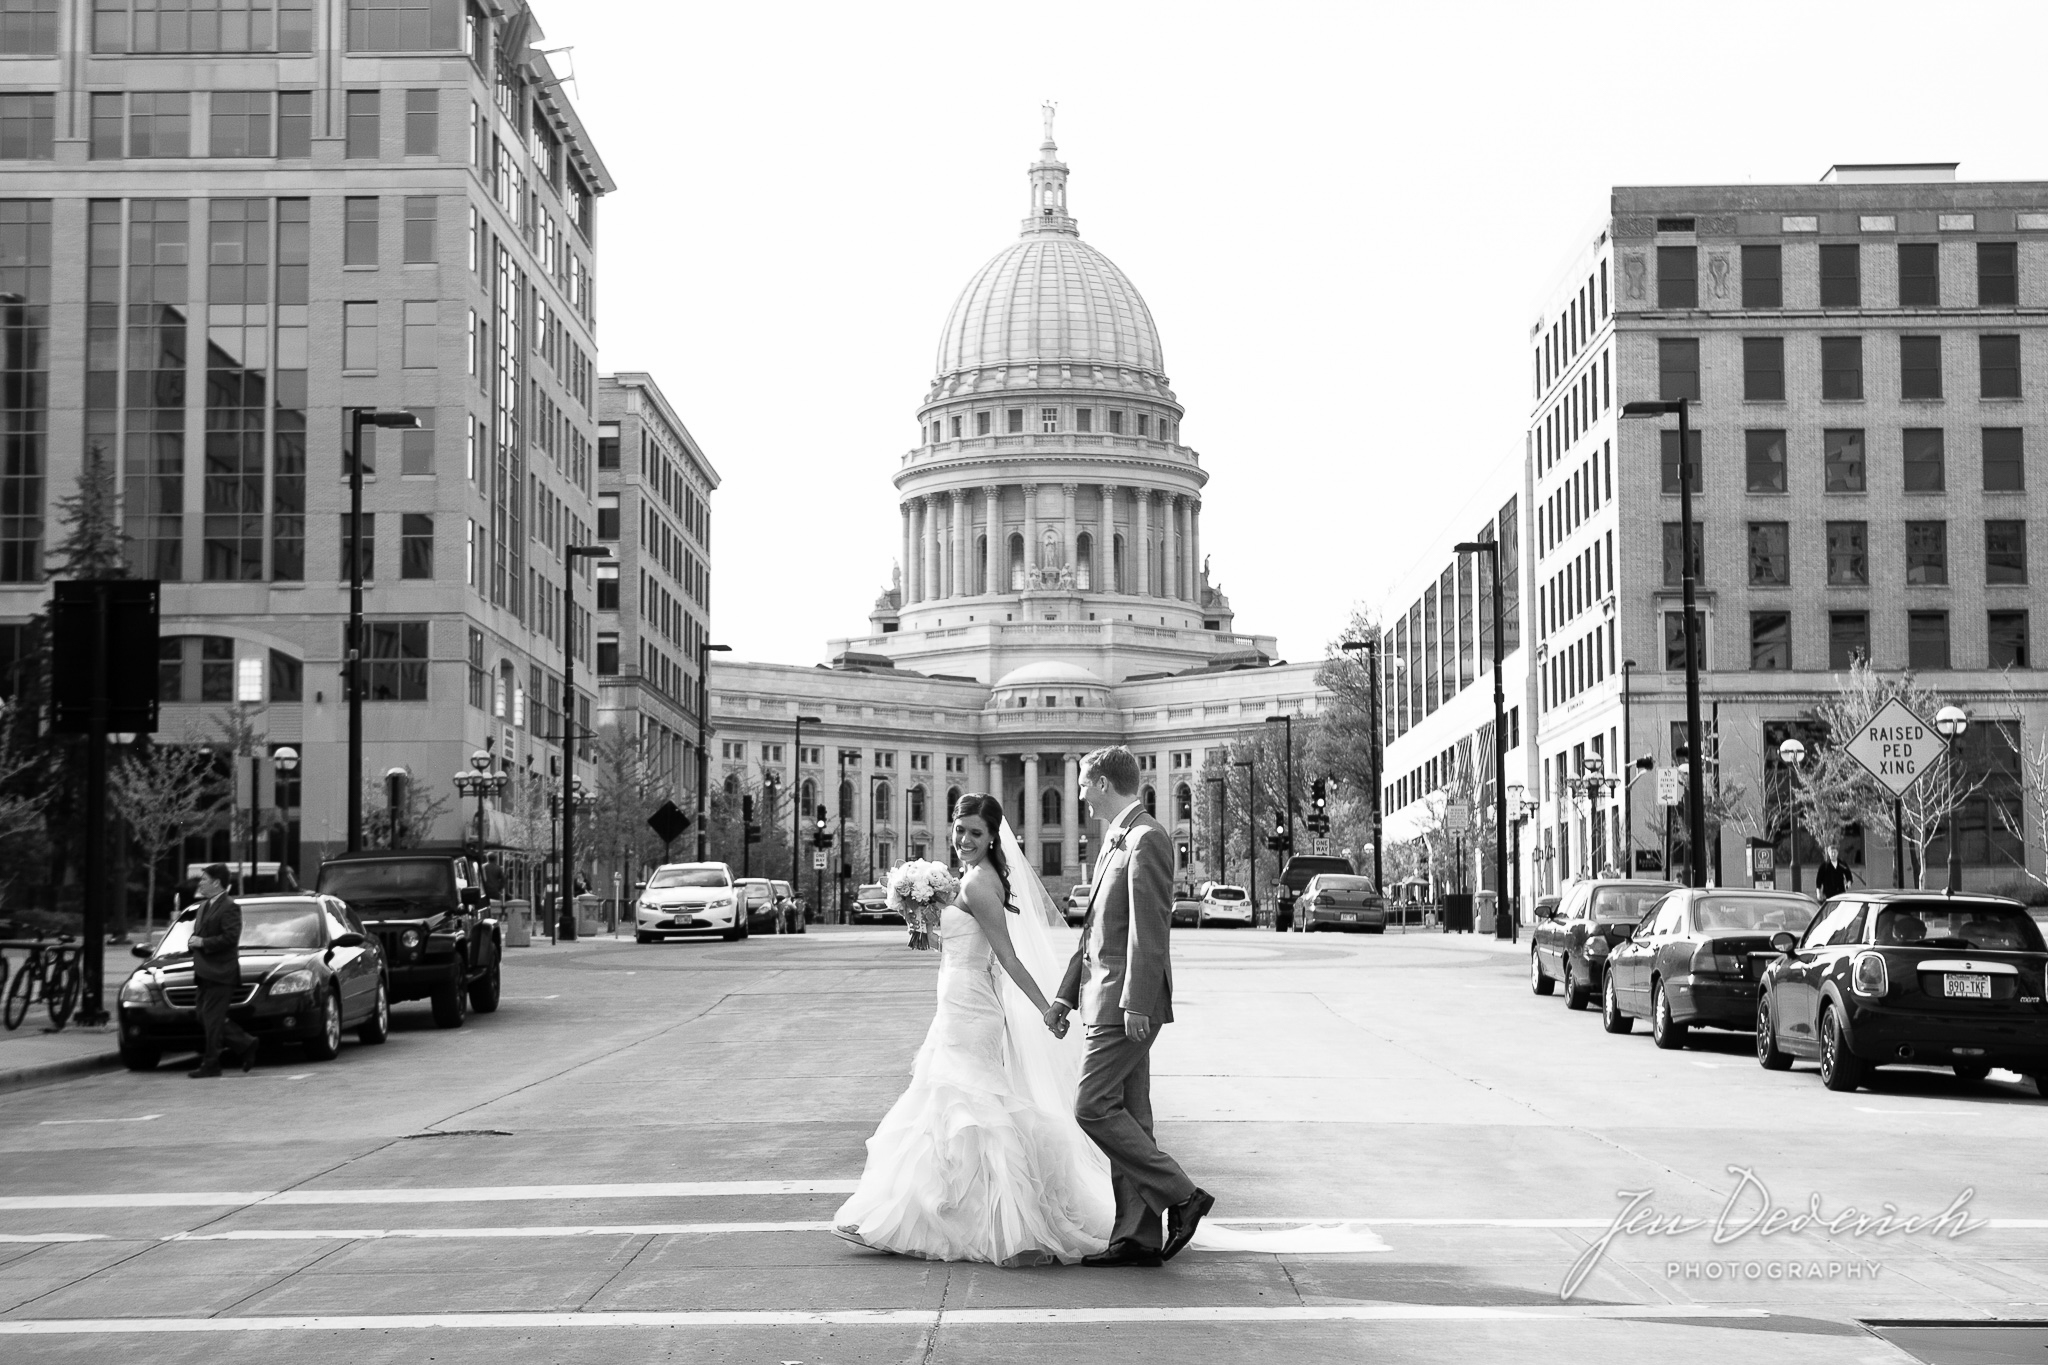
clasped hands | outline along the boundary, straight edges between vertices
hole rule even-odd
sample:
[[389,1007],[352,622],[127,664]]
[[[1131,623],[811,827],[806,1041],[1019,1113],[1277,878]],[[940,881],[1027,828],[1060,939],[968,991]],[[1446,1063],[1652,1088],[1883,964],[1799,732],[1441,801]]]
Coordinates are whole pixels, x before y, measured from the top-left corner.
[[[1066,1002],[1056,1000],[1047,1005],[1042,1014],[1042,1018],[1055,1037],[1064,1038],[1069,1028],[1069,1015],[1071,1008]],[[1149,1039],[1152,1026],[1149,1016],[1126,1009],[1124,1013],[1125,1035],[1133,1042],[1144,1043]]]

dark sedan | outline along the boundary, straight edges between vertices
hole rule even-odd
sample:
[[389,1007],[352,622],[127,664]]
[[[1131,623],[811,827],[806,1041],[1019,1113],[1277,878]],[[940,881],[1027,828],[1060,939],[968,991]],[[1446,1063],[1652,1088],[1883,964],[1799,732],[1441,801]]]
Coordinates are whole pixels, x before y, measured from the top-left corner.
[[1633,880],[1588,880],[1568,886],[1560,906],[1538,922],[1532,934],[1530,982],[1533,993],[1548,996],[1559,982],[1564,986],[1564,1001],[1569,1009],[1583,1009],[1602,988],[1602,971],[1610,949],[1629,938],[1649,906],[1677,887],[1672,882]]
[[1631,937],[1610,950],[1603,985],[1603,1026],[1611,1033],[1629,1033],[1636,1018],[1648,1018],[1655,1045],[1669,1050],[1683,1047],[1690,1027],[1700,1025],[1747,1031],[1756,1025],[1757,982],[1771,956],[1771,937],[1779,932],[1803,933],[1818,908],[1810,898],[1794,893],[1746,889],[1680,890],[1665,895],[1647,914]]
[[1386,925],[1385,903],[1375,890],[1370,879],[1362,876],[1322,873],[1312,878],[1306,885],[1296,903],[1296,923],[1305,932],[1332,930],[1351,932],[1383,933]]
[[2020,1072],[2048,1097],[2048,1003],[2044,1003],[2044,974],[2048,974],[2048,944],[2024,905],[2003,897],[1887,890],[1831,899],[1801,937],[1781,933],[1759,987],[1756,1056],[1765,1069],[1786,1070],[1795,1058],[1816,1059],[1828,1089],[1853,1092],[1881,1064],[1950,1066],[1965,1081],[1981,1080],[1994,1066]]
[[[390,993],[383,950],[342,901],[329,895],[301,894],[240,899],[242,921],[239,957],[241,989],[229,1011],[230,1017],[259,1040],[302,1043],[309,1059],[329,1060],[339,1052],[343,1031],[354,1027],[363,1043],[383,1043],[389,1032]],[[147,959],[126,981],[119,992],[119,1051],[130,1070],[152,1070],[166,1052],[196,1051],[202,1042],[191,956],[186,946],[198,910],[187,910],[153,949],[139,944],[133,951]]]
[[1201,922],[1202,901],[1189,899],[1177,899],[1171,904],[1170,921],[1172,927],[1199,927]]

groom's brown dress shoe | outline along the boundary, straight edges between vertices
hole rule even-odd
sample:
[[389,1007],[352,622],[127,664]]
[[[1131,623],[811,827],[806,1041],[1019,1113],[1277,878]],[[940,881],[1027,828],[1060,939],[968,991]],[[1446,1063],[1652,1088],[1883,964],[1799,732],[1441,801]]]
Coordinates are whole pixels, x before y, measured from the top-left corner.
[[1214,1197],[1198,1187],[1188,1199],[1170,1207],[1166,1212],[1167,1238],[1159,1254],[1162,1260],[1170,1260],[1189,1244],[1201,1220],[1214,1206]]
[[1110,1267],[1158,1267],[1164,1263],[1160,1250],[1142,1246],[1128,1239],[1120,1239],[1110,1243],[1103,1252],[1085,1256],[1080,1260],[1083,1266],[1099,1268]]

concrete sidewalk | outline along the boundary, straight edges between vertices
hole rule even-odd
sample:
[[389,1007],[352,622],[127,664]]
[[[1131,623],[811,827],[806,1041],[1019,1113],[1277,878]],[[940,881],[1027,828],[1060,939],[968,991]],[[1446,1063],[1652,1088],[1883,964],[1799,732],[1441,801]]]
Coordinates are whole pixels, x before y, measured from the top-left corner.
[[119,1064],[117,1034],[112,1024],[84,1028],[74,1023],[57,1032],[47,1031],[48,1018],[39,1007],[14,1031],[0,1030],[0,1092],[60,1079]]

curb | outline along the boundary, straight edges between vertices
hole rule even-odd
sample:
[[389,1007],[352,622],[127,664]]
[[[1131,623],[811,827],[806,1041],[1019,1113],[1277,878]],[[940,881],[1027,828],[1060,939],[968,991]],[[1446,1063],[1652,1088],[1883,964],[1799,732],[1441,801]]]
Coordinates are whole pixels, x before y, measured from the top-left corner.
[[0,1093],[84,1074],[120,1064],[120,1056],[117,1050],[102,1053],[37,1064],[8,1070],[0,1070]]

